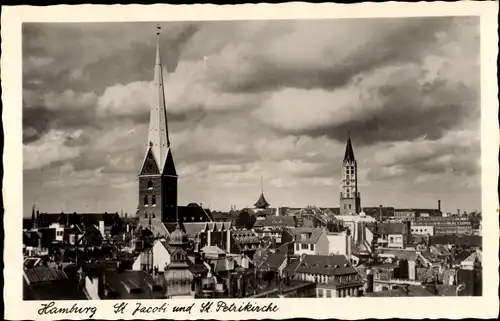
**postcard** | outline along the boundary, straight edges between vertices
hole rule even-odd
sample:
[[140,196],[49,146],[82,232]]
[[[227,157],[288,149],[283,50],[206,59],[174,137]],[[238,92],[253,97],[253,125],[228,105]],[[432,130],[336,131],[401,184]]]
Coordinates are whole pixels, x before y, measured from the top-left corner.
[[203,5],[3,7],[2,14],[2,97],[5,140],[4,158],[5,304],[7,319],[283,319],[295,317],[351,319],[374,318],[491,318],[498,312],[498,169],[497,2],[466,2],[448,3],[368,3],[348,5],[295,3],[224,6]]

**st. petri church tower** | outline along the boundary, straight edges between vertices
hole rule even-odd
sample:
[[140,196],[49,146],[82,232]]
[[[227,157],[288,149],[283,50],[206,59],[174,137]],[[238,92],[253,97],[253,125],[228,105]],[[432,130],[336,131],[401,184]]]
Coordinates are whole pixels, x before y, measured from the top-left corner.
[[162,222],[168,223],[169,222],[175,223],[177,220],[177,182],[178,178],[171,149],[168,128],[166,103],[164,90],[163,69],[161,62],[159,41],[160,35],[160,29],[158,26],[157,39],[156,60],[154,70],[155,101],[151,108],[150,112],[149,131],[146,151],[139,175],[139,204],[138,209],[139,221],[139,225],[150,228],[153,233],[163,233],[164,228]]
[[340,196],[340,215],[357,214],[361,212],[360,194],[358,190],[357,163],[356,159],[355,159],[352,145],[350,135],[349,136],[347,142],[345,154],[342,164],[342,182]]

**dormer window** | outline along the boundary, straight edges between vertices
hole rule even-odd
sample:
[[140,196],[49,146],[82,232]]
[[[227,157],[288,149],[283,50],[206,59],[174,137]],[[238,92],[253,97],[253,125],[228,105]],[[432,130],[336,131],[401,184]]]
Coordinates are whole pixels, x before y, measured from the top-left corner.
[[148,182],[148,190],[152,190],[153,188],[153,183],[150,179]]

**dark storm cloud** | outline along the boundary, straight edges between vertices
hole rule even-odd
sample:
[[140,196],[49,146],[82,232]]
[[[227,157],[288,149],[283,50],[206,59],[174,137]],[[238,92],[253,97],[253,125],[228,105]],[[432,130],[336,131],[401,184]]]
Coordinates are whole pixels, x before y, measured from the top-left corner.
[[[368,72],[387,65],[419,61],[426,54],[427,48],[436,44],[438,31],[447,31],[454,24],[454,20],[447,17],[442,18],[406,19],[395,19],[388,22],[384,20],[383,24],[398,26],[388,32],[379,34],[378,36],[367,40],[363,45],[348,53],[344,59],[340,60],[335,56],[343,44],[337,43],[329,43],[326,47],[317,49],[322,51],[322,61],[318,61],[316,65],[302,64],[291,64],[279,59],[275,59],[259,52],[259,48],[240,52],[240,60],[249,64],[249,71],[241,77],[235,78],[222,75],[218,78],[218,85],[221,91],[236,92],[258,92],[272,90],[286,87],[310,89],[314,88],[333,89],[344,86],[357,75]],[[307,39],[296,39],[299,47],[301,41],[307,45]],[[374,22],[375,27],[378,22]]]
[[[94,112],[87,110],[79,110],[63,109],[55,111],[47,109],[46,107],[41,106],[39,107],[31,107],[23,109],[23,144],[28,144],[36,141],[49,131],[53,129],[60,130],[71,130],[85,128],[89,127],[94,128],[99,128],[100,124],[97,123]],[[82,144],[89,141],[84,142],[74,138],[72,142],[74,144]]]

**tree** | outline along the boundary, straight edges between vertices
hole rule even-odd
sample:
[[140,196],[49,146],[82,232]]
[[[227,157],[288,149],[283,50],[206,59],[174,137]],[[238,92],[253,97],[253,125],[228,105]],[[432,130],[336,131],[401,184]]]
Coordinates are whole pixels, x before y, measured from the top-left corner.
[[244,210],[240,212],[236,221],[236,226],[240,228],[244,228],[250,230],[254,225],[256,221],[256,217],[250,213],[246,210]]

